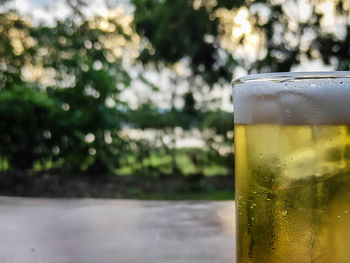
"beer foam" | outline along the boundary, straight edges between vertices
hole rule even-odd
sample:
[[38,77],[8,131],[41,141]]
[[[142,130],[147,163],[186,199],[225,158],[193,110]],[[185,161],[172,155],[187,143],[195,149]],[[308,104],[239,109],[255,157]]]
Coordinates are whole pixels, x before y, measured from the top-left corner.
[[233,96],[235,124],[258,124],[265,123],[295,125],[349,123],[350,123],[350,72],[310,72],[308,73],[280,73],[260,74],[244,77],[234,81]]

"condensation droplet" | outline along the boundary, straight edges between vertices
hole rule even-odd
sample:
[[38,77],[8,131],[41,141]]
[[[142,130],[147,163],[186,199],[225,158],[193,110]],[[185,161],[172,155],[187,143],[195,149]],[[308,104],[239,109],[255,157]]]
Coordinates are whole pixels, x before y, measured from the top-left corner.
[[345,210],[344,213],[347,214],[348,212],[348,210]]
[[341,218],[341,216],[339,215],[336,217]]

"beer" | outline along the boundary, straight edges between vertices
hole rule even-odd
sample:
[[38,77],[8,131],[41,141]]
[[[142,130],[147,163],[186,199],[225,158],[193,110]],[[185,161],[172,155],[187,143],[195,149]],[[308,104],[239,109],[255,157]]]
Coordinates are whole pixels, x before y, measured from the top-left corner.
[[[350,262],[350,177],[350,81],[344,76],[322,78],[316,80],[310,77],[299,82],[294,80],[284,81],[254,81],[241,84],[234,92],[235,119],[236,192],[237,240],[237,263],[249,263],[343,263]],[[337,91],[344,82],[341,92],[333,94],[327,91]]]

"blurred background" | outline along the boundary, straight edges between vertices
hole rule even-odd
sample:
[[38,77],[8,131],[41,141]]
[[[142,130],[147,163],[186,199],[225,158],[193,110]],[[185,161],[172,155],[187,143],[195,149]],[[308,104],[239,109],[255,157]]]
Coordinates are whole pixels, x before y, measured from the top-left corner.
[[233,110],[230,81],[242,75],[263,72],[332,70],[350,70],[350,1],[332,0],[270,0],[266,1],[234,0],[0,0],[0,195],[60,197],[100,197],[154,199],[234,199],[234,151]]

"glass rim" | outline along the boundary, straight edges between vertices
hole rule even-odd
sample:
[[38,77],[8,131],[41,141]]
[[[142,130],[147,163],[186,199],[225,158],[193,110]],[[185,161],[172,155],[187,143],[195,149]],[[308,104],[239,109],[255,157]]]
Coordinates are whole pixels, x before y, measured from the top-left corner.
[[231,84],[234,86],[240,84],[250,82],[258,82],[256,81],[265,82],[279,82],[277,83],[288,81],[316,80],[317,79],[329,79],[346,78],[350,78],[350,71],[312,71],[308,72],[284,72],[268,73],[252,74],[237,78],[232,80]]

